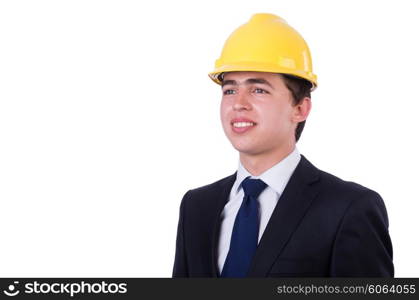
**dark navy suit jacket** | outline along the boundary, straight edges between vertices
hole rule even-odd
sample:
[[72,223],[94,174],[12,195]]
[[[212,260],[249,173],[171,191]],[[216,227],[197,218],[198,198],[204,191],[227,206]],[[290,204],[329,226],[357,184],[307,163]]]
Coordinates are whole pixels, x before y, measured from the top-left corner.
[[[393,277],[392,246],[388,231],[388,219],[385,206],[379,194],[353,182],[347,182],[318,169],[303,156],[289,181],[274,210],[258,246],[247,277]],[[188,191],[181,202],[177,236],[173,277],[218,277],[217,256],[220,222],[220,215],[229,198],[229,194],[236,177],[234,174],[212,184]]]

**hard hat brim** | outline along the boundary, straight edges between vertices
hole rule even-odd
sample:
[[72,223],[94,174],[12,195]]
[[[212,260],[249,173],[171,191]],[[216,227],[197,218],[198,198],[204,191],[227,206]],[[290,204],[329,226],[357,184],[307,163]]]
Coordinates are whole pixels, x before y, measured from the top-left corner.
[[223,64],[222,63],[220,67],[216,67],[213,71],[208,74],[211,79],[216,83],[220,85],[222,84],[220,77],[220,75],[227,72],[248,71],[259,72],[278,73],[287,74],[302,78],[307,80],[312,83],[312,92],[317,86],[317,76],[310,72],[299,71],[295,69],[289,69],[284,67],[280,67],[277,65],[265,64],[258,62],[259,63],[247,62],[239,62],[241,63],[229,64]]

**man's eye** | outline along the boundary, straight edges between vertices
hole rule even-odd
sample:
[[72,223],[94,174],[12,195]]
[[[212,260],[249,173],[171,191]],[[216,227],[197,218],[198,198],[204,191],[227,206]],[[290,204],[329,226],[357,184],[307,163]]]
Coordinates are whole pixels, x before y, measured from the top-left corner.
[[229,95],[234,93],[235,91],[231,89],[228,89],[224,91],[223,94],[225,95]]
[[257,93],[269,93],[265,90],[260,88],[256,88],[254,91]]

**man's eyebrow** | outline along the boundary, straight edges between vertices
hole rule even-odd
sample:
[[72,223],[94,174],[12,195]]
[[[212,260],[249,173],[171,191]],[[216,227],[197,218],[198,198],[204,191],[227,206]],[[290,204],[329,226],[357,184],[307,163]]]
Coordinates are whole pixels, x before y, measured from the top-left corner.
[[[250,78],[245,81],[245,84],[265,84],[274,89],[274,87],[266,80],[262,78]],[[222,87],[224,87],[226,85],[237,85],[237,82],[234,80],[223,80],[222,83]]]
[[246,80],[246,84],[265,84],[272,88],[273,89],[274,89],[272,85],[266,80],[262,78],[250,78]]
[[234,80],[223,80],[222,83],[222,87],[226,85],[237,85],[237,82]]

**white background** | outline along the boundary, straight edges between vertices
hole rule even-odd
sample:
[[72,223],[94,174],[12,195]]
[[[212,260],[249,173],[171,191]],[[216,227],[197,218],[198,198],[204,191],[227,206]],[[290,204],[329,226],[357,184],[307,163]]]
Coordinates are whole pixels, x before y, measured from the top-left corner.
[[297,148],[318,167],[347,180],[355,181],[379,192],[387,204],[397,277],[418,276],[419,267],[418,218],[418,171],[419,165],[417,135],[419,51],[416,1],[254,1],[4,1],[0,2],[0,214],[0,276],[101,276],[170,277],[173,263],[179,203],[184,193],[189,189],[213,182],[234,172],[238,161],[237,154],[224,136],[219,119],[220,88],[207,77],[228,35],[257,12],[269,12],[281,16],[304,36],[311,49],[319,86],[313,94],[313,109]]

